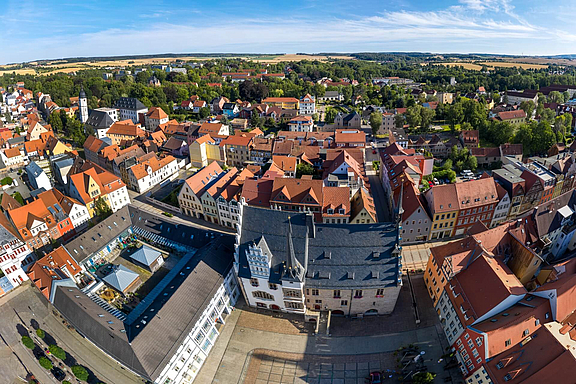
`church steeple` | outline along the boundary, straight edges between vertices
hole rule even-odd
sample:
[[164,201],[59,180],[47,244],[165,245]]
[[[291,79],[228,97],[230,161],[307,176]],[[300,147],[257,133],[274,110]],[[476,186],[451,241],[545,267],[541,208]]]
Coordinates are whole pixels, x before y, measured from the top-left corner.
[[83,87],[82,85],[80,90],[78,103],[79,111],[79,116],[80,122],[84,124],[88,119],[88,112],[87,97]]
[[284,266],[283,277],[291,279],[295,279],[301,281],[302,277],[303,268],[298,261],[295,255],[295,251],[293,241],[293,236],[291,221],[290,217],[288,217],[287,249],[286,247],[287,257]]

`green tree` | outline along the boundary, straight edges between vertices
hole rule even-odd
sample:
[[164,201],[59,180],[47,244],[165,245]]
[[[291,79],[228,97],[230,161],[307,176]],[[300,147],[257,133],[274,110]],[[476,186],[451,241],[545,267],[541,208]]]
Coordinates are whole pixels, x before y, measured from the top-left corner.
[[401,128],[404,126],[405,122],[405,118],[404,114],[397,114],[395,115],[394,116],[394,124],[396,128]]
[[53,367],[52,363],[47,357],[43,356],[41,357],[40,357],[38,361],[41,366],[47,370],[51,370]]
[[381,126],[382,126],[383,118],[382,114],[378,112],[373,112],[372,114],[371,112],[369,119],[369,123],[372,129],[372,133],[375,135],[377,134]]
[[87,371],[84,367],[79,365],[76,365],[72,367],[72,371],[75,377],[80,380],[83,381],[87,381],[89,376],[88,372]]
[[56,345],[50,345],[49,348],[50,353],[56,357],[61,360],[66,360],[66,352],[60,347]]
[[433,120],[435,116],[435,111],[429,108],[421,108],[420,112],[421,114],[421,125],[424,130],[428,129]]
[[535,109],[535,105],[533,101],[529,100],[530,101],[522,101],[520,104],[520,109],[522,109],[526,114],[528,119],[531,117]]
[[202,119],[203,119],[207,118],[210,114],[210,109],[207,107],[202,107],[201,109],[200,107],[199,114]]
[[296,166],[296,177],[301,179],[302,175],[314,175],[314,168],[309,164],[305,162],[302,162]]
[[428,384],[433,383],[436,376],[436,374],[435,373],[427,372],[418,372],[412,376],[412,383],[417,384]]
[[21,340],[24,346],[31,350],[35,348],[35,344],[32,339],[28,336],[22,336]]
[[53,129],[55,133],[62,133],[64,128],[63,125],[62,120],[59,115],[61,114],[59,113],[52,113],[49,118],[49,122]]
[[414,128],[420,125],[422,121],[422,117],[421,112],[422,107],[419,105],[413,105],[415,106],[408,107],[405,114],[406,120],[410,127]]
[[561,93],[557,91],[553,91],[549,93],[548,98],[549,101],[555,103],[562,103],[566,100],[564,100],[564,95]]
[[548,108],[544,108],[540,114],[540,121],[542,121],[550,123],[550,124],[554,122],[555,114],[556,113],[552,110]]
[[106,202],[102,197],[99,197],[95,200],[94,205],[94,209],[96,217],[97,216],[102,220],[108,217],[112,214],[112,210]]
[[455,128],[457,124],[461,124],[464,118],[464,114],[461,103],[455,103],[447,108],[446,116],[446,120],[452,132],[455,132],[456,128]]
[[253,111],[252,115],[251,113],[250,125],[252,128],[261,127],[262,125],[262,119],[259,114],[255,111]]
[[330,124],[334,123],[335,118],[337,114],[337,110],[331,107],[327,107],[325,113],[325,122],[328,124]]
[[45,334],[44,330],[43,330],[39,328],[39,329],[36,330],[36,332],[37,336],[41,338],[42,339],[44,339],[45,335]]

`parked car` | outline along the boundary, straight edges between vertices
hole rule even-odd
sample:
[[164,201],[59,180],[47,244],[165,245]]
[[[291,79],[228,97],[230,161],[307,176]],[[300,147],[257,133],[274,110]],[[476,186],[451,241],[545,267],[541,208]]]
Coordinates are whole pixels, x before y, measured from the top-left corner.
[[379,372],[371,372],[367,381],[370,384],[381,384],[382,382],[382,374]]
[[57,367],[53,367],[51,371],[51,372],[56,379],[61,382],[62,381],[66,378],[66,376],[65,372],[61,369]]
[[40,357],[45,357],[45,353],[39,348],[35,348],[33,351],[34,356],[38,359],[42,358]]

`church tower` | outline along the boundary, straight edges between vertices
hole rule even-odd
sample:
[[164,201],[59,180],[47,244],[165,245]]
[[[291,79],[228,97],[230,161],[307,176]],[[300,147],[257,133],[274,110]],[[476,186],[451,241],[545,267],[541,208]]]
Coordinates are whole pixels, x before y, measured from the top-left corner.
[[82,85],[79,95],[79,116],[81,123],[85,124],[88,119],[88,108],[86,95]]

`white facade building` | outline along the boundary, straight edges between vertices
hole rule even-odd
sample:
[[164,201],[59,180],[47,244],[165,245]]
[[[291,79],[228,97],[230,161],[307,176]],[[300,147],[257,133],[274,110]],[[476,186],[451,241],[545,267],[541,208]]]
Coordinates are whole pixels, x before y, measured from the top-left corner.
[[300,100],[299,107],[299,114],[302,115],[312,115],[316,113],[315,101],[314,97],[308,94],[307,94]]
[[27,268],[37,259],[27,246],[27,245],[13,235],[0,224],[0,268],[14,289],[24,281],[28,280],[26,273]]
[[128,172],[131,188],[137,192],[142,193],[152,188],[157,185],[161,184],[167,180],[173,180],[177,177],[179,168],[177,160],[172,156],[168,156],[162,159],[152,158],[141,163],[136,164],[129,168]]

